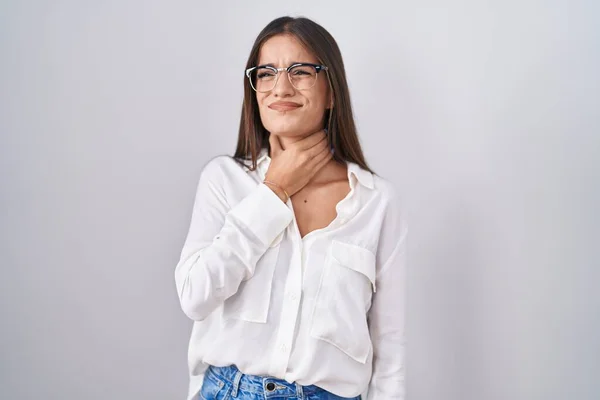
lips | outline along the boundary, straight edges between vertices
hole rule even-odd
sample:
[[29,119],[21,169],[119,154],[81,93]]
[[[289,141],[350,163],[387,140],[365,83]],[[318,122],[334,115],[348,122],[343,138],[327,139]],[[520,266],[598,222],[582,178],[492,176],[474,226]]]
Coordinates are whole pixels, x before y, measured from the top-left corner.
[[283,102],[279,101],[273,103],[268,106],[271,109],[278,111],[289,111],[294,110],[300,107],[301,107],[301,105],[297,103],[291,102]]

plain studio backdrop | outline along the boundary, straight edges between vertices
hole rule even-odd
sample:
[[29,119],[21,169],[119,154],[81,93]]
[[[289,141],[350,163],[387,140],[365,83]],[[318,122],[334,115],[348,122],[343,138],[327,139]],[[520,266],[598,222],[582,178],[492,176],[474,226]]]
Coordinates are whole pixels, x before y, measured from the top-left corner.
[[186,353],[192,322],[180,311],[173,274],[188,227],[201,167],[216,154],[232,154],[237,138],[245,63],[255,37],[268,22],[281,15],[306,16],[325,26],[337,40],[344,56],[360,136],[368,162],[375,171],[396,184],[405,198],[410,221],[407,332],[407,400],[597,399],[600,394],[600,315],[598,257],[600,188],[599,7],[596,2],[518,1],[287,2],[279,1],[202,2],[198,1],[3,1],[0,7],[0,200],[1,264],[0,399],[184,399],[188,385]]

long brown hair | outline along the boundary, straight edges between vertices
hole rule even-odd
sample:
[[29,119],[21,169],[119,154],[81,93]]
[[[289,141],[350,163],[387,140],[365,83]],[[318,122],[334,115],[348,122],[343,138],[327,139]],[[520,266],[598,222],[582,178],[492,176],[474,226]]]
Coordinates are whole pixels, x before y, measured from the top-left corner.
[[[290,34],[295,36],[320,62],[329,68],[326,72],[331,92],[333,96],[333,107],[325,112],[325,125],[330,146],[334,149],[334,160],[339,161],[350,161],[371,172],[365,160],[357,134],[352,110],[344,65],[340,49],[331,34],[321,26],[310,19],[302,17],[296,18],[285,16],[276,19],[269,23],[259,34],[255,41],[246,64],[246,68],[257,66],[259,53],[262,44],[272,37],[279,34]],[[269,133],[263,125],[260,116],[256,95],[244,75],[244,99],[241,115],[237,147],[233,158],[239,160],[251,160],[252,164],[250,168],[255,169],[258,155],[263,147],[270,147],[268,138]]]

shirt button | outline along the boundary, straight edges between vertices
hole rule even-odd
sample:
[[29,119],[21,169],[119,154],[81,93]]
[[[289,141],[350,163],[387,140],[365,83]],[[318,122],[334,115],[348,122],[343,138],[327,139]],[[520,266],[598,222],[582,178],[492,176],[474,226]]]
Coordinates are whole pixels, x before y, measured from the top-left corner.
[[283,343],[280,347],[280,349],[282,352],[286,352],[287,350],[287,346],[284,344]]
[[292,301],[296,301],[298,298],[298,296],[294,293],[290,293],[290,295],[289,296]]

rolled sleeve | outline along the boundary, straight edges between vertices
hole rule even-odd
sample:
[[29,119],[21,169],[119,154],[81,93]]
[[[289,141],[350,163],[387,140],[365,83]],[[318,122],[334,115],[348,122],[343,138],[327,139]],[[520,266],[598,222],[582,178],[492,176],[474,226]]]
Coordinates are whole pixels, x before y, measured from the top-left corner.
[[243,224],[253,233],[266,245],[270,245],[285,228],[290,224],[293,219],[293,212],[270,188],[261,182],[256,189],[239,203],[230,211],[229,215]]

